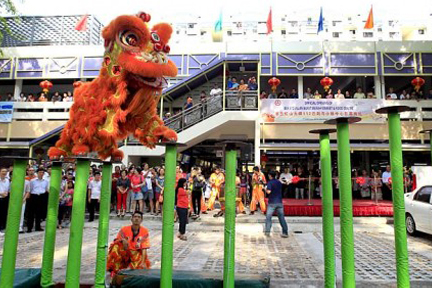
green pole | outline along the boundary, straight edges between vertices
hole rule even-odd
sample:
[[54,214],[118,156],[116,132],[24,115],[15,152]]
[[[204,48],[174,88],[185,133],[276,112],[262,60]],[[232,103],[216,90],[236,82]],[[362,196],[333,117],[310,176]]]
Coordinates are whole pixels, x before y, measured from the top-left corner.
[[25,182],[25,175],[27,160],[24,159],[14,160],[13,179],[11,185],[11,192],[9,196],[9,204],[8,209],[7,224],[4,239],[3,256],[1,270],[0,287],[9,288],[13,287],[14,282],[17,248],[18,242],[19,226],[20,222],[23,198],[23,194]]
[[53,264],[55,247],[56,237],[56,232],[58,219],[59,199],[60,190],[62,175],[62,169],[61,162],[55,161],[52,164],[52,170],[51,174],[49,194],[47,215],[46,222],[44,243],[43,252],[41,278],[41,287],[50,287],[55,285],[52,278],[53,274]]
[[391,165],[393,208],[394,218],[394,230],[397,271],[397,281],[398,287],[410,287],[407,240],[405,221],[404,193],[403,176],[402,150],[401,135],[401,129],[400,116],[398,112],[389,111],[388,117],[389,125],[389,139],[390,151]]
[[161,267],[161,278],[160,287],[164,288],[168,288],[172,287],[173,252],[174,224],[174,213],[175,191],[175,182],[177,150],[177,146],[174,144],[166,144],[165,165],[166,172],[165,172],[164,195],[163,215],[162,220],[163,224],[162,231],[162,244]]
[[224,262],[223,285],[224,288],[231,288],[235,286],[235,228],[236,206],[236,171],[237,151],[232,147],[227,147],[226,156],[226,168],[225,191],[225,213],[224,244]]
[[95,283],[95,288],[105,288],[105,277],[106,267],[107,251],[109,228],[110,204],[111,199],[112,179],[112,162],[104,162],[103,166],[102,175],[102,192],[100,198],[99,221],[98,235],[97,250],[96,262]]
[[334,218],[333,201],[332,178],[331,162],[330,141],[329,133],[320,133],[320,152],[321,172],[322,194],[322,222],[324,249],[325,279],[325,288],[335,288],[335,270],[334,237]]
[[76,179],[74,193],[73,197],[72,216],[70,228],[70,233],[68,254],[66,276],[66,287],[69,288],[73,287],[80,288],[80,276],[81,256],[82,240],[85,216],[86,197],[87,191],[87,186],[89,175],[90,164],[88,159],[77,159]]
[[341,241],[342,267],[342,279],[344,288],[355,287],[355,275],[354,252],[354,240],[353,223],[352,200],[351,166],[350,157],[349,123],[345,121],[337,123],[337,136],[338,158],[338,172],[340,192],[340,219]]

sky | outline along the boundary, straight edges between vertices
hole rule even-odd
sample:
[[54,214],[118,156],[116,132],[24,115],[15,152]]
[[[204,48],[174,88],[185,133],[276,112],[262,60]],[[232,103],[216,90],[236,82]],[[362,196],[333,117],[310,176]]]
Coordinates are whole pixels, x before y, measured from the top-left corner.
[[186,19],[191,13],[198,14],[205,20],[212,21],[217,18],[222,8],[223,13],[249,13],[256,14],[265,21],[270,5],[276,15],[282,11],[289,16],[292,13],[318,15],[319,7],[323,6],[324,16],[341,13],[350,15],[363,14],[367,15],[372,4],[373,5],[375,21],[379,21],[381,16],[386,17],[390,15],[403,20],[423,21],[432,20],[432,0],[416,0],[415,3],[404,0],[307,0],[300,1],[286,0],[201,0],[167,0],[163,1],[157,0],[153,1],[135,0],[13,0],[22,16],[39,15],[75,15],[90,14],[95,15],[104,25],[120,14],[134,14],[140,11],[149,12],[152,16],[152,20],[159,21],[167,21],[175,15],[181,15]]

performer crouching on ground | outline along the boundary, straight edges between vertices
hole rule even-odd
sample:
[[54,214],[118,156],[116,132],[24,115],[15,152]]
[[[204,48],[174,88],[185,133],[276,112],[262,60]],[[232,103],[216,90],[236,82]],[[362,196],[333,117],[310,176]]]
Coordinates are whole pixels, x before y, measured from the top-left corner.
[[132,225],[128,226],[122,227],[114,241],[110,246],[109,249],[107,264],[107,271],[111,272],[111,276],[117,274],[119,270],[126,269],[150,269],[150,262],[148,258],[147,251],[150,247],[149,234],[147,229],[141,225],[143,218],[143,213],[139,211],[135,211],[133,214],[131,219]]

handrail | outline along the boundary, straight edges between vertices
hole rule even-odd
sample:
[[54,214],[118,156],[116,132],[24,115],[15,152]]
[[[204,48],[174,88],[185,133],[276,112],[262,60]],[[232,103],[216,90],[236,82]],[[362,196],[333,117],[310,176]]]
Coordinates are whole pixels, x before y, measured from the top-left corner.
[[[164,121],[165,125],[177,132],[182,131],[214,115],[222,111],[223,111],[223,98],[222,94],[217,96],[211,96],[187,109],[169,118]],[[236,91],[226,91],[225,110],[238,110],[242,111],[247,110],[258,110],[258,91],[244,91],[240,92]]]

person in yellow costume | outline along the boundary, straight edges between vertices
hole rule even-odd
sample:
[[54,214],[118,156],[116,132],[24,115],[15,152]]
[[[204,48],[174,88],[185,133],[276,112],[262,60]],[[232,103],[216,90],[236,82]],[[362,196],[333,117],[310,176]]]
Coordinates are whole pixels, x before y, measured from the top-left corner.
[[219,198],[219,195],[221,187],[225,182],[225,177],[223,173],[221,173],[220,167],[216,167],[214,171],[215,172],[211,174],[210,179],[211,191],[210,198],[208,202],[208,209],[209,211],[214,210],[214,204],[216,200],[216,198]]
[[[236,181],[235,180],[236,206],[236,214],[240,213],[245,214],[246,214],[242,200],[240,196],[240,187],[241,181],[239,176],[241,171],[237,170]],[[224,215],[225,207],[225,185],[223,184],[221,189],[220,191],[222,195],[219,198],[220,203],[221,205],[221,209],[218,213],[213,216],[216,217],[220,217]]]
[[265,214],[266,210],[266,205],[264,199],[264,190],[263,192],[264,187],[267,182],[266,181],[265,175],[261,172],[259,167],[255,166],[253,169],[252,184],[253,189],[252,194],[252,198],[250,206],[250,213],[252,216],[257,209],[256,205],[258,201],[260,206],[261,212]]

